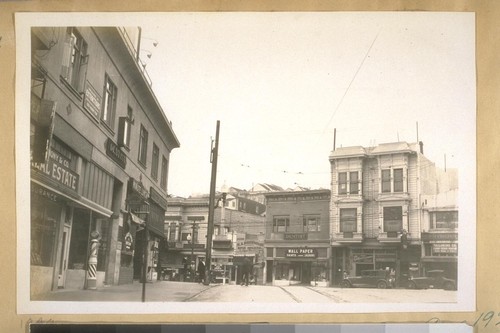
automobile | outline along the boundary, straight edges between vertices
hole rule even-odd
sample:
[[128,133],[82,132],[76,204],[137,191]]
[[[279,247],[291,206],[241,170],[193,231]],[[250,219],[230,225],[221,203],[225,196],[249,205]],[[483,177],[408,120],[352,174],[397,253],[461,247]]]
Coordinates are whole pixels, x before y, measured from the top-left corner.
[[452,279],[444,277],[444,270],[431,270],[427,272],[426,277],[410,277],[408,280],[407,285],[409,289],[437,289],[452,290],[456,290],[456,281]]
[[385,289],[392,286],[393,284],[387,273],[387,271],[378,269],[380,270],[366,270],[362,271],[360,276],[356,276],[352,277],[348,276],[343,279],[340,285],[342,288],[361,287],[375,287],[381,289]]

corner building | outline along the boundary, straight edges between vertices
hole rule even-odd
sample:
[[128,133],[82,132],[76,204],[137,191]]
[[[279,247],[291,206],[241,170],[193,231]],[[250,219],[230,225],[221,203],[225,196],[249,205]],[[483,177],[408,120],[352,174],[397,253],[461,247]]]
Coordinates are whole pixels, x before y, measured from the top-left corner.
[[[180,144],[151,87],[151,82],[141,62],[139,54],[141,38],[141,28],[97,27],[45,27],[32,29],[32,60],[30,132],[31,170],[31,297],[60,288],[84,289],[89,287],[89,276],[97,286],[130,283],[140,275],[142,265],[141,256],[148,244],[148,279],[153,280],[157,274],[156,269],[159,251],[163,245],[168,173],[170,152]],[[89,258],[94,256],[97,262],[89,265]],[[92,239],[97,239],[97,247],[91,247]],[[150,232],[146,236],[145,222]]]
[[395,142],[366,148],[360,146],[339,148],[330,153],[331,175],[330,231],[332,236],[332,263],[333,285],[339,285],[344,271],[351,276],[358,275],[362,270],[395,268],[397,279],[410,275],[418,275],[422,273],[421,259],[422,253],[422,245],[421,232],[424,228],[422,195],[435,195],[440,191],[437,181],[435,165],[423,155],[423,143]]

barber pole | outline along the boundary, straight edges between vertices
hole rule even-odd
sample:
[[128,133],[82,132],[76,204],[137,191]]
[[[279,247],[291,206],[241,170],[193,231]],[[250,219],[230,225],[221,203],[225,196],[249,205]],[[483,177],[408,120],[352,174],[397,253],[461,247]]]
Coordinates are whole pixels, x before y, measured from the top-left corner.
[[99,233],[96,231],[91,232],[90,251],[88,263],[87,280],[87,289],[91,289],[95,290],[97,287],[96,278],[97,256],[97,251],[99,243]]

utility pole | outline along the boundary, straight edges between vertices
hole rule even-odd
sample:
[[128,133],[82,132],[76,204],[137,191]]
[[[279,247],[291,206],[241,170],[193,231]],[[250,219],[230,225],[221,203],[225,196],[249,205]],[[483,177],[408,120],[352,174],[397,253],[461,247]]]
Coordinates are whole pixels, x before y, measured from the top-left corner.
[[209,203],[208,226],[207,234],[206,257],[206,271],[204,284],[209,286],[211,279],[211,261],[212,241],[214,229],[214,216],[215,192],[217,169],[218,150],[219,138],[219,134],[220,122],[221,121],[217,120],[216,127],[216,136],[215,143],[211,149],[211,159],[212,167],[210,189]]

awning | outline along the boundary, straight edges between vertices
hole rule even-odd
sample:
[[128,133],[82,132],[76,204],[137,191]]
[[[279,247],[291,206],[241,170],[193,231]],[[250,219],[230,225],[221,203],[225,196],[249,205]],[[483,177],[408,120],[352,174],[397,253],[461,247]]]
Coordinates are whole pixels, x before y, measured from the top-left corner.
[[144,226],[145,222],[145,221],[140,218],[136,215],[131,212],[129,212],[130,217],[133,222],[140,225]]

